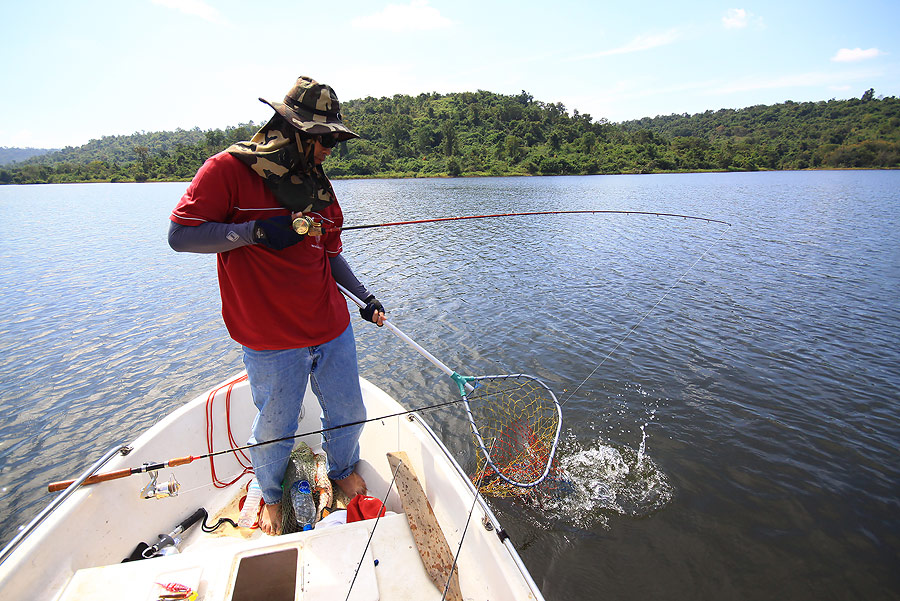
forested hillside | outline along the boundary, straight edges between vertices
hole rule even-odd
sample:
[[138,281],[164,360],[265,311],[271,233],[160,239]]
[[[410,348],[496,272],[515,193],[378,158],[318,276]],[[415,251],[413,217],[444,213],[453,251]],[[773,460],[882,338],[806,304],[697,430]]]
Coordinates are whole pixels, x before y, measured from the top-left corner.
[[[758,168],[783,169],[875,167],[900,167],[900,100],[895,98],[875,99],[874,90],[868,89],[859,100],[796,103],[791,101],[772,106],[760,105],[738,110],[726,109],[698,114],[661,116],[622,123],[622,128],[631,133],[648,131],[669,140],[695,140],[702,150],[715,149],[717,165],[722,168],[751,167],[754,162]],[[747,165],[745,156],[753,156],[753,149],[757,150],[756,159]]]
[[23,161],[30,158],[55,151],[56,149],[22,148],[14,147],[0,147],[0,166]]
[[251,122],[221,130],[202,131],[198,128],[187,131],[136,133],[129,136],[107,136],[76,148],[70,147],[25,161],[20,164],[0,168],[0,183],[55,183],[88,182],[163,181],[189,180],[206,158],[237,141],[249,138],[259,128]]
[[[649,118],[616,124],[555,104],[540,102],[524,91],[512,97],[483,91],[447,94],[427,94],[351,100],[342,104],[345,122],[363,138],[339,145],[325,166],[331,177],[415,177],[475,175],[528,175],[646,173],[687,171],[834,168],[900,168],[900,100],[894,97],[876,98],[871,88],[858,99],[781,104]],[[260,124],[248,123],[220,130],[141,133],[130,136],[105,137],[78,148],[68,148],[0,169],[0,183],[28,183],[94,181],[165,181],[190,179],[205,158],[242,139],[248,139]]]

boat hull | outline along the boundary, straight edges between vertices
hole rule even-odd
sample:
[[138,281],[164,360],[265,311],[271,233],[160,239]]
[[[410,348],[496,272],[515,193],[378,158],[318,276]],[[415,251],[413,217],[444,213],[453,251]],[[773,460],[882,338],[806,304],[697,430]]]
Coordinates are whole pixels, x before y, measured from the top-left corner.
[[[346,550],[342,538],[366,535],[374,528],[371,551],[382,555],[374,572],[380,599],[440,598],[440,593],[428,580],[421,563],[409,566],[414,547],[404,516],[304,533],[271,538],[257,531],[242,537],[207,535],[195,526],[184,541],[182,554],[120,565],[139,542],[152,543],[201,506],[213,516],[232,501],[251,476],[245,475],[232,485],[221,489],[212,483],[210,459],[204,459],[159,473],[160,481],[174,474],[182,486],[179,496],[163,499],[143,499],[138,493],[149,477],[140,475],[79,488],[25,538],[0,566],[0,599],[27,598],[60,599],[141,597],[158,570],[198,569],[200,591],[207,600],[232,598],[236,560],[245,554],[294,546],[299,555],[300,590],[304,590],[307,564],[319,554],[311,549]],[[373,496],[385,498],[388,511],[404,513],[393,483],[386,453],[404,451],[419,478],[456,560],[463,599],[540,599],[541,595],[508,539],[497,536],[501,526],[436,435],[418,415],[406,412],[395,400],[365,379],[360,379],[368,417],[360,438],[361,458],[358,469]],[[114,458],[102,471],[110,471],[204,453],[208,438],[216,451],[246,442],[255,412],[246,379],[241,373],[176,410],[136,439],[128,456]],[[313,432],[298,439],[319,451],[320,410],[312,392],[308,388],[298,432]],[[214,457],[214,470],[220,480],[230,480],[244,470],[234,453]],[[396,567],[414,570],[416,577],[398,578]],[[96,596],[102,588],[109,596]]]

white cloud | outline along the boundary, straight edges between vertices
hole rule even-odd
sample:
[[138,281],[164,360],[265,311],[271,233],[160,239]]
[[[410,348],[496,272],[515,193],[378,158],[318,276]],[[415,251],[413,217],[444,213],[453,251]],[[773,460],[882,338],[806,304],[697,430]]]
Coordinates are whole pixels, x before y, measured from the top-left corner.
[[428,5],[428,0],[411,0],[410,4],[406,5],[389,4],[380,12],[370,15],[355,18],[350,25],[357,29],[365,29],[395,32],[433,30],[452,26],[453,22],[442,15],[439,10]]
[[677,29],[671,29],[665,32],[657,34],[646,34],[637,36],[629,42],[622,46],[577,57],[571,60],[579,60],[596,58],[608,56],[632,53],[648,50],[673,43],[681,37],[681,32]]
[[831,59],[832,62],[855,62],[874,58],[886,54],[876,48],[871,48],[864,50],[858,47],[853,49],[841,48]]
[[711,93],[724,94],[736,93],[767,89],[776,89],[802,87],[817,87],[824,86],[829,87],[847,85],[846,81],[869,80],[882,74],[870,69],[852,72],[833,73],[813,72],[787,75],[771,78],[747,78],[710,90]]
[[730,29],[740,29],[745,27],[748,25],[751,14],[744,9],[733,8],[728,10],[722,18],[722,22],[725,28]]
[[212,7],[202,0],[151,0],[153,4],[158,5],[177,10],[185,14],[195,16],[213,23],[220,24],[226,24],[225,20],[216,8]]

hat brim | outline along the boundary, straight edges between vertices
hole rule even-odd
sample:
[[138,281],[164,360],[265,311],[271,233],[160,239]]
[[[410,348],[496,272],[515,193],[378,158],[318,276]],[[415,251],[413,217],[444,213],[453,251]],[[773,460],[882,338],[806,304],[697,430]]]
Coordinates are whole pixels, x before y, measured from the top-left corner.
[[259,97],[260,101],[270,106],[293,126],[302,132],[312,136],[332,134],[342,141],[361,137],[349,129],[340,121],[321,115],[313,115],[309,117],[305,117],[281,102],[270,101]]

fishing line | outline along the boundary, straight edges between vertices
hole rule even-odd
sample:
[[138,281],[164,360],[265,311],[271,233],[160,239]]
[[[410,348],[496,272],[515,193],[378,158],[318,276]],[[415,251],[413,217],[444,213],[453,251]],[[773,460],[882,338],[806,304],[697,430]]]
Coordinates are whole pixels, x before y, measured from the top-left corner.
[[670,293],[688,274],[712,249],[724,236],[729,230],[732,224],[722,221],[716,221],[729,226],[722,230],[722,233],[714,240],[709,245],[704,251],[670,287],[665,292],[639,320],[629,330],[607,355],[569,395],[562,401],[561,406],[565,405],[574,395],[599,369],[612,355],[630,336],[639,326],[665,299]]
[[[614,210],[573,210],[571,211],[544,211],[448,217],[399,222],[353,226],[342,228],[333,228],[343,230],[450,221],[518,216],[527,216],[565,214],[628,214],[671,217],[724,224],[730,228],[731,224],[722,220],[682,214],[644,211]],[[352,426],[362,425],[376,420],[406,415],[419,411],[424,411],[448,406],[452,404],[469,400],[463,394],[463,398],[411,410],[363,420],[337,426],[242,446],[235,446],[229,435],[233,448],[185,458],[187,463],[199,459],[209,459],[228,453],[237,454],[254,447],[292,440],[305,436],[324,433]],[[640,324],[666,297],[669,293],[711,249],[713,245],[723,237],[726,229],[688,269],[632,328],[613,349],[572,392],[560,405],[564,405],[594,374],[623,343]],[[294,221],[312,224],[311,218],[301,217]],[[133,468],[133,473],[141,473],[137,469]],[[158,469],[165,466],[152,466]]]
[[[481,495],[479,491],[487,470],[482,470],[474,487],[474,494],[473,501],[470,507],[464,527],[460,537],[458,548],[453,561],[447,581],[445,585],[442,597],[442,601],[445,599],[449,589],[453,573],[456,568],[464,540],[465,539],[472,516],[479,497]],[[493,452],[497,438],[492,441],[489,452]]]
[[[453,574],[457,567],[458,560],[467,531],[477,502],[480,495],[478,489],[484,474],[482,473],[474,488],[474,492],[473,501],[467,516],[466,522],[461,534],[457,552],[454,556],[449,573],[448,578],[443,588],[441,601],[445,600],[449,590]],[[359,561],[349,588],[346,599],[348,601],[358,574],[365,559],[365,555],[370,545],[381,518],[381,512],[379,511],[376,517],[365,547],[362,552],[362,556]],[[398,463],[397,467],[393,472],[392,478],[383,499],[381,499],[382,505],[386,511],[386,503],[391,491],[395,485],[396,479],[402,464]],[[493,442],[489,451],[493,451]]]
[[[236,454],[241,451],[250,449],[260,446],[277,443],[322,433],[331,432],[358,425],[362,425],[381,420],[401,417],[420,412],[444,408],[462,402],[462,399],[456,399],[448,401],[391,414],[384,415],[363,420],[322,429],[301,433],[286,437],[250,444],[237,448],[225,449],[198,456],[192,456],[192,461],[197,460],[211,458],[229,453]],[[474,394],[469,394],[469,402],[481,400],[484,395]],[[278,463],[278,459],[268,464],[264,464],[258,467]],[[181,491],[183,495],[193,489]],[[239,473],[235,479],[245,474]],[[332,440],[338,440],[337,436]]]
[[[191,461],[210,458],[230,453],[237,455],[241,451],[264,445],[330,432],[353,426],[360,425],[381,420],[401,417],[422,411],[428,411],[447,407],[464,401],[461,399],[454,400],[395,413],[384,415],[355,422],[318,430],[306,432],[287,437],[245,445],[241,447],[221,450],[198,456],[192,456]],[[204,489],[207,485],[205,484],[194,488],[180,490],[181,495]],[[232,484],[249,472],[241,471],[232,476]],[[475,393],[468,396],[470,401],[478,401],[484,396]],[[272,462],[257,467],[263,467],[280,462],[274,459]],[[161,469],[166,466],[158,464],[150,468]],[[491,446],[492,450],[496,439]]]
[[[325,430],[300,434],[288,438],[270,441],[266,441],[252,445],[248,445],[245,449],[272,443],[319,433]],[[182,489],[178,492],[181,496],[203,490],[207,488],[210,484],[203,484],[192,488]],[[395,417],[401,417],[402,415],[415,412],[415,410],[390,416],[384,416],[367,420],[366,422]],[[260,468],[281,463],[277,459],[266,463],[260,464],[257,468]],[[236,482],[243,476],[249,472],[240,471],[233,478],[232,484]],[[229,449],[221,451],[214,452],[218,455],[229,453],[237,453],[238,449]],[[326,430],[333,430],[356,424],[346,424],[343,426],[338,426]],[[207,456],[199,456],[194,458],[195,460],[207,458]]]
[[[349,600],[352,589],[364,561],[366,552],[369,548],[383,513],[379,510],[376,515],[374,524],[368,538],[352,580],[351,581],[345,601]],[[382,506],[386,512],[386,501],[394,485],[396,478],[402,464],[398,464],[392,475],[392,479],[387,488],[384,498],[381,500]]]

